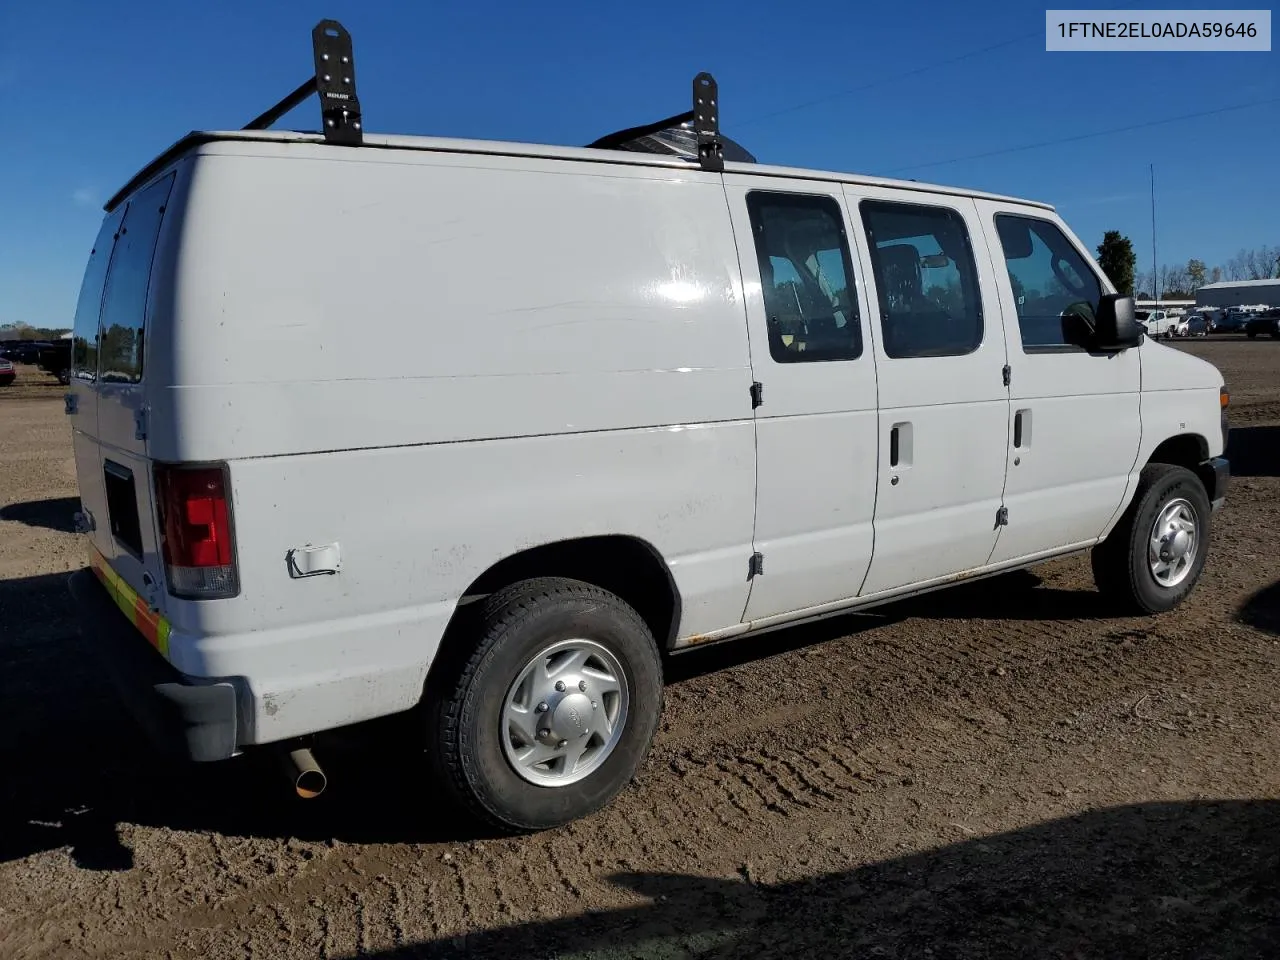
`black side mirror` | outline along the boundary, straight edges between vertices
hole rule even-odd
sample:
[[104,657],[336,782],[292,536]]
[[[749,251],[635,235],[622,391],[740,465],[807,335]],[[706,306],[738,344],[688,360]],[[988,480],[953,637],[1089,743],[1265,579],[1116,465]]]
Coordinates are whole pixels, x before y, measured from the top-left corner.
[[1093,344],[1097,349],[1108,352],[1116,352],[1139,345],[1145,333],[1145,327],[1136,319],[1134,298],[1108,293],[1101,298],[1095,317]]

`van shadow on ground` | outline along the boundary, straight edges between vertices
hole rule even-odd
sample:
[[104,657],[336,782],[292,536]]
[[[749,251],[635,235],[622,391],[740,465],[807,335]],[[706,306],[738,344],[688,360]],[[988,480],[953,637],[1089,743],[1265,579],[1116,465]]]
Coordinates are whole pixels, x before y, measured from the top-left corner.
[[69,533],[74,532],[74,513],[80,509],[80,501],[78,497],[63,497],[16,503],[0,508],[0,520],[22,523],[28,526],[44,528]]
[[1252,627],[1280,636],[1280,580],[1254,593],[1242,605],[1238,614],[1238,619]]
[[774,885],[667,874],[622,875],[611,879],[651,900],[646,904],[417,944],[370,955],[377,960],[413,960],[459,956],[595,958],[636,957],[775,957],[1122,958],[1177,957],[1262,958],[1280,955],[1280,846],[1274,841],[1280,824],[1280,801],[1149,804],[1103,809],[850,870]]
[[1230,462],[1232,475],[1242,477],[1280,477],[1280,425],[1234,426],[1229,432],[1226,456]]

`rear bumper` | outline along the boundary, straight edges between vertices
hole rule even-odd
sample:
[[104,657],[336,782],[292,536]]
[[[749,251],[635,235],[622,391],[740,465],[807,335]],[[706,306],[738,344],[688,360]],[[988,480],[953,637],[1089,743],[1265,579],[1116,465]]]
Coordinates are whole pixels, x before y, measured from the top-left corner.
[[83,570],[69,577],[68,587],[76,607],[82,636],[117,691],[123,703],[160,752],[175,758],[204,762],[229,758],[237,753],[237,690],[230,681],[191,678],[174,669],[129,622],[90,570]]
[[1218,457],[1205,461],[1201,466],[1201,476],[1205,483],[1211,504],[1212,512],[1217,513],[1224,504],[1230,480],[1230,463],[1225,457]]

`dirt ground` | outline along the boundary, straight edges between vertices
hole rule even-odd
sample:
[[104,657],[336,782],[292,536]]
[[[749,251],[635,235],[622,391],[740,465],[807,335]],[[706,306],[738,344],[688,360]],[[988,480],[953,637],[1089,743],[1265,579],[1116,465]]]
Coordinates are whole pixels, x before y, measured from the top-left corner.
[[373,730],[326,753],[331,789],[315,802],[297,801],[263,758],[192,769],[158,765],[91,668],[68,614],[64,578],[85,556],[69,525],[77,494],[59,388],[32,375],[0,393],[0,930],[1,958],[500,957],[1280,957],[1280,341],[1213,340],[1180,347],[1217,363],[1232,392],[1234,486],[1214,528],[1210,563],[1193,597],[1175,613],[1147,619],[1116,617],[1093,592],[1086,558],[1062,561],[872,612],[686,654],[669,662],[666,717],[642,776],[607,811],[558,831],[503,840],[470,834],[389,736],[371,748]]

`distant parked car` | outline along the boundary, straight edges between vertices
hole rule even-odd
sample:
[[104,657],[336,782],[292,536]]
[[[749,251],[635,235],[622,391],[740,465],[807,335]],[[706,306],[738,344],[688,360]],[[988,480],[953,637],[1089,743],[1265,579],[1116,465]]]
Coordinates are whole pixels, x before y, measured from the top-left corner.
[[1175,337],[1206,337],[1209,331],[1208,322],[1200,314],[1190,314],[1179,319],[1173,330]]
[[1244,328],[1246,334],[1250,339],[1254,339],[1260,334],[1267,334],[1274,338],[1280,338],[1280,308],[1270,309],[1252,317],[1246,321]]
[[41,369],[58,378],[59,382],[65,384],[69,383],[69,374],[71,359],[71,340],[67,339],[48,343],[38,351],[38,365]]
[[1225,313],[1216,317],[1213,322],[1212,327],[1213,332],[1218,333],[1225,333],[1240,332],[1242,325],[1241,314],[1226,314]]
[[0,386],[6,386],[10,385],[14,382],[16,375],[16,370],[12,361],[4,358],[0,358]]
[[1161,309],[1154,311],[1137,311],[1135,315],[1137,319],[1144,327],[1148,336],[1155,338],[1172,338],[1176,318]]
[[38,349],[34,341],[22,341],[8,344],[3,352],[4,358],[14,362],[27,363],[35,362]]

